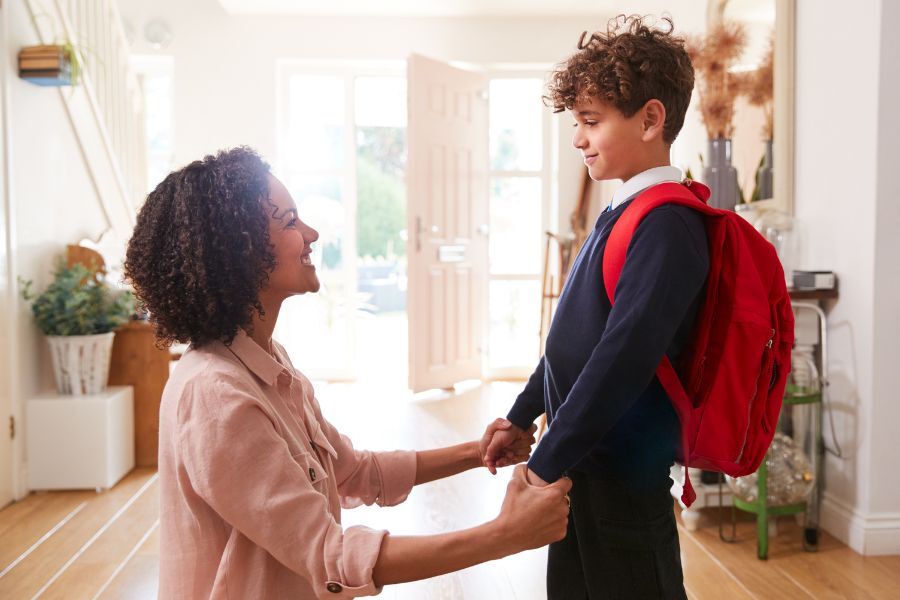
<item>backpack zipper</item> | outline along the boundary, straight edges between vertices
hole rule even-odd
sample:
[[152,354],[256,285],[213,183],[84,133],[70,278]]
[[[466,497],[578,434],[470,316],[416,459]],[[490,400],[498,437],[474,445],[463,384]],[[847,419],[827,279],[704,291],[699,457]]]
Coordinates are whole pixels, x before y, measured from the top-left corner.
[[[752,414],[752,410],[759,391],[759,382],[762,375],[762,371],[760,371],[757,376],[755,383],[753,392],[748,403],[748,432],[753,425],[750,421]],[[771,328],[770,333],[770,337],[764,346],[763,355],[764,360],[762,364],[766,364],[767,350],[772,350],[774,342],[775,330]],[[745,435],[744,439],[737,458],[735,462],[740,462],[743,456],[745,449],[748,435]]]

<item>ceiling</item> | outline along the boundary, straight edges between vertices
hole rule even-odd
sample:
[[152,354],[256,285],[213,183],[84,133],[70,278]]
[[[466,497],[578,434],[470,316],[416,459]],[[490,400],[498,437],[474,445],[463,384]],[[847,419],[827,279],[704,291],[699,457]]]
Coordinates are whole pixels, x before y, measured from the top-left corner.
[[[617,0],[327,0],[218,0],[225,10],[231,14],[300,15],[390,16],[405,17],[522,17],[600,15],[622,12],[660,13],[670,6],[677,6],[680,1],[648,0],[643,1]],[[679,0],[683,2],[701,2],[704,0]]]

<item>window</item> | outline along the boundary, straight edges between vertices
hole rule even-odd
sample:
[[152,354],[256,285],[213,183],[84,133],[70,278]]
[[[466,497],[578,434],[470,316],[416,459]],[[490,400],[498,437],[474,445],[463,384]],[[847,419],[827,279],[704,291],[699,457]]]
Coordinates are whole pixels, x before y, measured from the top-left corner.
[[171,56],[141,55],[131,57],[131,64],[143,88],[146,143],[147,147],[147,186],[152,190],[172,170],[174,158],[174,88],[173,84],[174,70],[174,60]]
[[522,375],[535,367],[539,354],[539,339],[542,261],[545,231],[549,226],[551,178],[548,144],[550,120],[541,100],[544,82],[540,77],[493,78],[490,84],[490,201],[489,368],[494,376]]
[[322,286],[319,293],[287,300],[279,317],[278,335],[302,369],[313,377],[332,379],[364,378],[370,380],[387,376],[396,381],[398,371],[406,366],[406,265],[405,242],[406,214],[406,84],[398,70],[339,66],[333,68],[283,64],[279,75],[282,86],[279,132],[278,171],[296,202],[302,219],[319,231],[319,242],[315,244],[313,257]]

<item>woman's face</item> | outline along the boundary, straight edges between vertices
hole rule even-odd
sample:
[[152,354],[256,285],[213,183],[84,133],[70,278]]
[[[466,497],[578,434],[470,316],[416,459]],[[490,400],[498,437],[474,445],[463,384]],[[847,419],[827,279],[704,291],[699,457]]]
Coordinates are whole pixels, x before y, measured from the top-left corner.
[[276,178],[270,174],[268,177],[270,190],[269,201],[262,201],[269,215],[269,234],[276,262],[275,268],[269,275],[268,284],[262,291],[268,295],[284,298],[308,292],[318,292],[320,285],[316,272],[311,260],[311,244],[319,238],[318,232],[304,223],[299,218],[296,206],[285,186]]

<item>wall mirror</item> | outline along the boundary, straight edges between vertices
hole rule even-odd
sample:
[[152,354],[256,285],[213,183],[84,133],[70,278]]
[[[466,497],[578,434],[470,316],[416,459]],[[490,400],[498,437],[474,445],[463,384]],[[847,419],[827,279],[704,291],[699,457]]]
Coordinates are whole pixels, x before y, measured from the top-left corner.
[[[775,210],[789,215],[793,214],[794,118],[794,0],[709,0],[707,12],[708,31],[723,22],[740,23],[746,32],[746,46],[731,68],[735,72],[750,73],[764,66],[770,51],[774,73],[771,107],[755,105],[743,95],[736,99],[733,122],[732,163],[737,170],[738,182],[744,198],[749,201],[756,189],[758,200],[754,203],[756,211]],[[764,169],[771,168],[770,184],[757,179],[757,170],[762,160]]]

